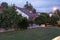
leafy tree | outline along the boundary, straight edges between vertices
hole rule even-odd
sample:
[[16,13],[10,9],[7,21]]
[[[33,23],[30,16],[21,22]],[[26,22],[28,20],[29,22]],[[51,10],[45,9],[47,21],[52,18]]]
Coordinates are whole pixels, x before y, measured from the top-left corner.
[[35,20],[36,24],[45,24],[49,22],[49,14],[45,13],[41,13],[37,19]]
[[32,12],[35,13],[36,13],[36,9],[33,9]]
[[28,25],[29,25],[29,21],[25,18],[24,17],[22,21],[18,23],[19,28],[22,29],[27,29]]
[[33,10],[33,7],[30,3],[28,6],[28,10],[31,11]]
[[27,10],[32,11],[33,7],[32,5],[28,3],[28,0],[24,6],[24,8],[29,9]]
[[1,14],[0,15],[2,15],[0,19],[0,23],[1,25],[0,26],[4,28],[13,27],[11,26],[15,27],[16,26],[17,27],[18,22],[21,22],[22,20],[22,16],[21,15],[17,15],[17,14],[16,10],[14,6],[12,6],[7,9],[3,9],[3,13]]
[[59,15],[60,17],[60,10],[58,9],[56,10],[55,10],[54,14]]
[[29,22],[25,17],[24,19],[21,15],[17,15],[17,13],[15,7],[16,6],[10,6],[6,9],[3,9],[3,11],[0,15],[0,27],[5,28],[5,29],[8,28],[12,28],[12,27],[16,29],[18,28],[25,29],[28,27],[29,23]]
[[28,9],[28,0],[24,6],[24,8]]
[[56,25],[58,23],[56,22],[60,20],[60,16],[58,15],[53,15],[50,19],[50,24],[52,25]]
[[4,2],[2,2],[1,5],[3,8],[8,8],[8,3]]

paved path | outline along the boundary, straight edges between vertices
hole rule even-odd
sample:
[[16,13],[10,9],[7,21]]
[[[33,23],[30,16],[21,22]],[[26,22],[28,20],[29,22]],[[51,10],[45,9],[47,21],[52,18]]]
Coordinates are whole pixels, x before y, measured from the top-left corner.
[[14,31],[14,29],[10,29],[6,30],[2,28],[0,28],[0,32],[3,32]]

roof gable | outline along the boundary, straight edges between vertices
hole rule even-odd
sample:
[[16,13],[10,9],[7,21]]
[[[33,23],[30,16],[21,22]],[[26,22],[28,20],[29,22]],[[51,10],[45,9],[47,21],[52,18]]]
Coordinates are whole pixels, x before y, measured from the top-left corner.
[[31,18],[36,17],[39,15],[36,13],[30,13],[30,11],[24,8],[16,7],[18,9],[23,12]]

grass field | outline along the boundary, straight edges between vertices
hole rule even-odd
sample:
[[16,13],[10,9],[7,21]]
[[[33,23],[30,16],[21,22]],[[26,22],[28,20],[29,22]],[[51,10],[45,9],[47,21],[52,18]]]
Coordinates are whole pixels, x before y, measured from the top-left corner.
[[15,32],[17,31],[13,32],[10,32],[0,33],[0,40],[50,40],[55,37],[60,35],[60,28],[38,28],[34,29],[28,30],[20,31]]

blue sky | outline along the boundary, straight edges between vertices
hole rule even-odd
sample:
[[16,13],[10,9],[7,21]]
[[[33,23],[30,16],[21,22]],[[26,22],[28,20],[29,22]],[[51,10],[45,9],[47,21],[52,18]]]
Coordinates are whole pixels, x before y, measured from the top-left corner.
[[60,0],[0,0],[0,4],[2,2],[6,2],[10,5],[12,4],[10,3],[15,4],[20,7],[23,7],[26,1],[27,1],[32,4],[35,9],[39,12],[51,12],[53,7],[55,6],[59,8],[60,10]]

